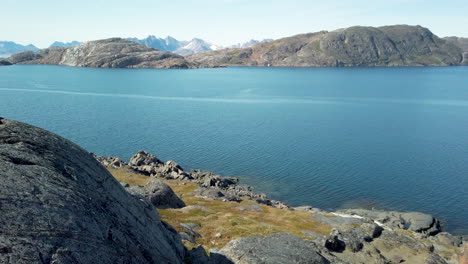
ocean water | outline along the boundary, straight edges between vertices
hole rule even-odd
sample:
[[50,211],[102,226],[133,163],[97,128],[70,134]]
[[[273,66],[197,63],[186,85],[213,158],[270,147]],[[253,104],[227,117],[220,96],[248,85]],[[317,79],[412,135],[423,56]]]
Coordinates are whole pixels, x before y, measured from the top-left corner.
[[97,69],[49,66],[20,66],[0,67],[0,116],[30,123],[55,132],[98,154],[117,156],[128,159],[138,150],[144,149],[164,160],[174,159],[186,169],[201,168],[225,175],[239,177],[243,183],[252,185],[257,192],[267,192],[271,198],[282,200],[292,205],[310,205],[328,210],[357,207],[426,212],[444,220],[446,230],[459,234],[468,234],[468,67],[423,68],[241,68],[174,70]]

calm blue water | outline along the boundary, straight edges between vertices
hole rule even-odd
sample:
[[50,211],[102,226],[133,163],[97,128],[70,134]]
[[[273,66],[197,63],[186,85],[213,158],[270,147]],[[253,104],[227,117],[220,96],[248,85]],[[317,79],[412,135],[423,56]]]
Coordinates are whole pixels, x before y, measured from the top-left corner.
[[449,231],[468,235],[468,67],[436,68],[358,68],[340,69],[240,68],[185,70],[138,70],[74,68],[50,66],[14,66],[0,68],[0,116],[23,121],[48,129],[76,142],[88,150],[103,155],[120,156],[127,159],[142,148],[165,160],[174,159],[187,169],[202,168],[226,175],[240,177],[244,183],[253,185],[257,191],[269,193],[271,197],[296,205],[307,204],[326,209],[349,207],[373,207],[398,210],[412,210],[430,213],[444,220]]

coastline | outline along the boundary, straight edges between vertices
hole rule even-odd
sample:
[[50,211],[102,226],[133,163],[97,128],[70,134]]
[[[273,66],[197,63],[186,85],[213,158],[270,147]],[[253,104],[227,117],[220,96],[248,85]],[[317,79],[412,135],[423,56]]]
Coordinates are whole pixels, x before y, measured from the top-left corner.
[[[242,185],[237,178],[221,176],[208,171],[197,170],[185,171],[174,161],[163,162],[153,155],[144,151],[140,151],[132,157],[128,163],[119,158],[113,157],[102,157],[94,155],[96,159],[114,175],[127,174],[130,178],[137,177],[142,180],[146,178],[164,180],[177,194],[181,187],[186,188],[192,186],[190,192],[179,192],[179,199],[187,199],[193,203],[184,208],[178,209],[164,209],[159,211],[163,218],[169,217],[168,221],[181,233],[181,237],[190,249],[200,245],[216,253],[221,247],[226,246],[227,240],[217,243],[217,239],[227,239],[231,240],[240,239],[250,235],[243,234],[237,237],[224,234],[217,229],[213,235],[205,229],[200,229],[206,233],[196,231],[202,238],[190,235],[193,230],[183,223],[195,224],[203,227],[204,214],[216,213],[216,208],[225,205],[247,214],[273,210],[279,214],[290,215],[300,214],[305,217],[311,217],[316,224],[320,223],[319,228],[307,230],[292,228],[291,233],[307,240],[311,240],[318,245],[323,245],[331,252],[340,251],[340,241],[345,241],[352,250],[346,254],[342,253],[337,256],[341,258],[351,260],[360,255],[366,241],[377,240],[384,229],[385,239],[392,242],[399,241],[398,247],[411,247],[410,243],[416,243],[420,247],[427,247],[430,252],[443,253],[453,260],[457,259],[463,251],[463,247],[466,243],[466,236],[456,236],[443,231],[440,221],[430,215],[416,212],[403,212],[356,209],[349,209],[330,212],[309,206],[303,206],[293,207],[281,201],[269,199],[267,194],[254,193],[251,187]],[[146,186],[139,184],[133,186],[128,183],[128,178],[116,177],[127,190],[140,198],[145,195],[141,192]],[[374,238],[368,239],[363,233],[363,226],[369,227],[380,235]],[[187,212],[179,213],[185,210],[195,210],[203,215],[196,218],[186,217]],[[410,238],[414,241],[406,243],[401,244],[401,240]],[[231,228],[244,228],[241,223]],[[207,203],[215,207],[204,207]],[[133,173],[141,176],[129,176]],[[261,221],[260,225],[269,225]],[[289,223],[289,227],[296,225]],[[241,214],[240,219],[245,218]]]

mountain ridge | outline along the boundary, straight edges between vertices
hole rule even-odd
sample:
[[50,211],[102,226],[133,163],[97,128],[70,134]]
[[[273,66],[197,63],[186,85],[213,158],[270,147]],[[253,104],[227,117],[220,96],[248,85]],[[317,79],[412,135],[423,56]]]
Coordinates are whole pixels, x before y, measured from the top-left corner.
[[0,41],[0,58],[3,58],[8,57],[16,53],[26,51],[36,51],[40,49],[38,48],[32,44],[27,45],[23,45],[16,43],[12,41]]
[[250,48],[240,49],[227,49],[196,54],[186,57],[191,62],[197,64],[201,67],[238,66],[269,66],[292,67],[336,67],[359,66],[452,66],[465,64],[462,49],[446,40],[439,38],[428,29],[420,26],[398,25],[379,27],[366,27],[358,26],[330,31],[323,31],[292,36],[265,43],[258,44]]

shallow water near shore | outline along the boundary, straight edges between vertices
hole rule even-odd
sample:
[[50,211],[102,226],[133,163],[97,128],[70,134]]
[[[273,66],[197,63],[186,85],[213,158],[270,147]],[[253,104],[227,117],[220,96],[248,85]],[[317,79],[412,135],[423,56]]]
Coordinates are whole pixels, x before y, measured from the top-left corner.
[[52,66],[16,66],[0,67],[0,116],[33,124],[57,133],[100,155],[119,156],[128,160],[137,150],[144,149],[164,160],[174,159],[186,169],[199,168],[241,178],[241,182],[254,186],[256,192],[267,192],[271,198],[281,200],[293,205],[309,205],[330,210],[349,207],[381,208],[390,210],[419,211],[432,214],[445,222],[445,229],[456,234],[468,234],[468,67],[424,68],[242,68],[183,70],[144,70],[76,68]]

